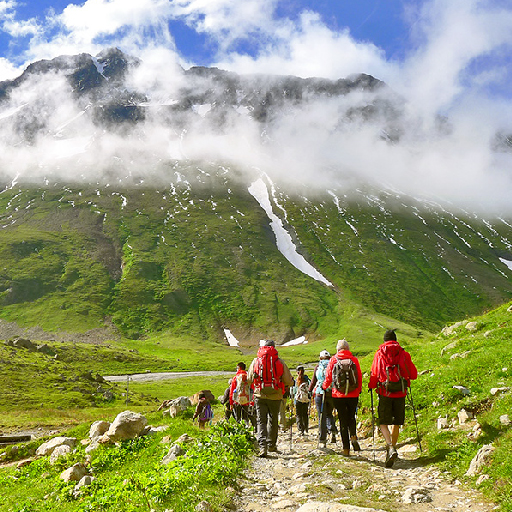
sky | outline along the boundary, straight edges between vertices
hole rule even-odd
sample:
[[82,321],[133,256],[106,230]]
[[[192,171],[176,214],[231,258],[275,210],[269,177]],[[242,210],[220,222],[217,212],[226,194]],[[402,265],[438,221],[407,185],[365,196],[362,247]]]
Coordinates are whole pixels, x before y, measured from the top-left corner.
[[[214,66],[242,74],[255,73],[279,74],[336,79],[364,72],[384,81],[409,102],[416,136],[413,142],[399,150],[377,148],[368,155],[369,141],[363,137],[348,142],[342,158],[364,176],[378,165],[389,181],[404,182],[404,177],[417,184],[418,191],[439,179],[455,198],[477,199],[484,190],[489,194],[499,193],[499,204],[511,203],[512,168],[506,155],[493,155],[486,149],[493,134],[500,130],[512,132],[512,3],[508,0],[90,0],[75,4],[57,0],[0,0],[0,80],[12,79],[20,74],[29,63],[66,54],[89,53],[94,56],[106,47],[114,46],[145,61],[147,73],[172,74],[175,64],[187,68],[195,65]],[[324,151],[326,164],[341,158],[335,147],[339,142],[316,134],[309,139],[317,142],[313,153]],[[454,128],[449,138],[441,139],[433,130],[439,115],[448,117]],[[286,139],[291,153],[305,141]],[[328,114],[320,110],[314,113],[321,119]],[[284,123],[281,141],[285,143],[286,127]]]

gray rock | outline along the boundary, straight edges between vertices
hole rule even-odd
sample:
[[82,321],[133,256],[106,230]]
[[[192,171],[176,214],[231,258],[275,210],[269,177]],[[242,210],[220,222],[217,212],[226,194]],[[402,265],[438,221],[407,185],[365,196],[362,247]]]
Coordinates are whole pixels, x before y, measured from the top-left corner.
[[506,414],[500,416],[500,423],[503,425],[507,426],[511,424],[511,421],[508,414]]
[[76,464],[62,472],[60,478],[66,482],[72,481],[76,481],[78,482],[87,474],[87,470],[85,466],[81,463],[76,463]]
[[483,446],[478,452],[471,462],[468,471],[466,472],[466,476],[475,476],[479,474],[484,466],[486,465],[495,448],[492,444],[488,444]]
[[77,442],[77,438],[65,437],[56,437],[42,444],[36,451],[36,455],[40,456],[44,456],[51,455],[52,453],[58,446],[65,445],[69,446],[70,448],[74,448]]
[[494,396],[498,394],[505,393],[511,390],[510,389],[509,387],[498,387],[496,388],[492,388],[490,391],[491,395]]
[[383,510],[356,506],[346,504],[336,503],[327,503],[311,501],[301,506],[295,512],[384,512]]
[[406,489],[402,497],[402,502],[411,504],[412,503],[425,503],[432,502],[432,497],[428,488],[417,486],[411,486]]
[[478,326],[477,323],[478,322],[468,322],[465,326],[466,330],[471,331],[476,331]]
[[470,420],[474,418],[473,412],[465,410],[464,408],[459,411],[458,416],[459,424],[461,424],[461,425],[466,423]]
[[53,465],[59,458],[71,453],[72,449],[69,445],[63,444],[64,445],[57,446],[52,452],[50,456],[50,464]]
[[142,415],[138,413],[130,411],[124,411],[118,415],[110,426],[105,435],[111,442],[116,442],[137,437],[145,429],[148,420]]
[[169,450],[169,451],[164,457],[162,460],[162,464],[167,464],[172,461],[176,459],[176,458],[185,454],[186,453],[184,449],[178,444],[174,444]]
[[462,395],[470,395],[470,393],[471,393],[469,389],[463,386],[459,385],[454,385],[453,388],[454,389],[458,390]]
[[90,428],[89,435],[90,439],[94,439],[103,435],[108,431],[110,427],[110,423],[106,421],[102,420],[100,420],[93,423]]

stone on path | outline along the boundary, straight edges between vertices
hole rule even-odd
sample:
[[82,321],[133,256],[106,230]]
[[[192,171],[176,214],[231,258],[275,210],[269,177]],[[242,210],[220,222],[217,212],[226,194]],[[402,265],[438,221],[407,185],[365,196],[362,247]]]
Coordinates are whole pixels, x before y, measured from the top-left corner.
[[466,476],[475,476],[479,474],[484,466],[486,465],[488,460],[492,453],[495,449],[493,445],[489,444],[483,446],[478,452],[471,462],[468,471],[466,472]]
[[346,504],[334,503],[326,503],[313,501],[305,504],[295,511],[298,512],[384,512],[383,510],[356,506]]

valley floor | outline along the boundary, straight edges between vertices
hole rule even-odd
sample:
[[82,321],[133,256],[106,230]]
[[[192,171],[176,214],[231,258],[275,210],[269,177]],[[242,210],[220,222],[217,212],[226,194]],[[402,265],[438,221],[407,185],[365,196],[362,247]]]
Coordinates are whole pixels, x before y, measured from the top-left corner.
[[494,504],[487,502],[479,492],[465,487],[460,482],[451,480],[436,467],[420,457],[414,440],[406,440],[399,445],[399,458],[391,470],[384,467],[384,445],[376,440],[376,446],[374,451],[371,438],[360,440],[361,452],[352,452],[349,458],[342,456],[341,444],[328,444],[326,449],[318,449],[316,429],[310,429],[309,438],[294,438],[290,445],[289,430],[280,432],[279,446],[280,454],[270,454],[268,459],[255,458],[241,483],[242,488],[238,498],[237,510],[245,512],[260,512],[272,510],[280,510],[298,512],[368,512],[372,511],[457,512],[487,512],[497,508]]

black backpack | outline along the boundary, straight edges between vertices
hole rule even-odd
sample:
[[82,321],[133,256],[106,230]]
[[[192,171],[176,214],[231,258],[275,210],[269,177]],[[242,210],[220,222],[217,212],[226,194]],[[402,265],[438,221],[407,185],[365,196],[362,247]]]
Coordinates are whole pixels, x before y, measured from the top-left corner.
[[358,388],[358,376],[357,367],[353,360],[349,358],[343,359],[336,358],[336,363],[334,364],[332,372],[333,388],[342,394],[346,395]]

